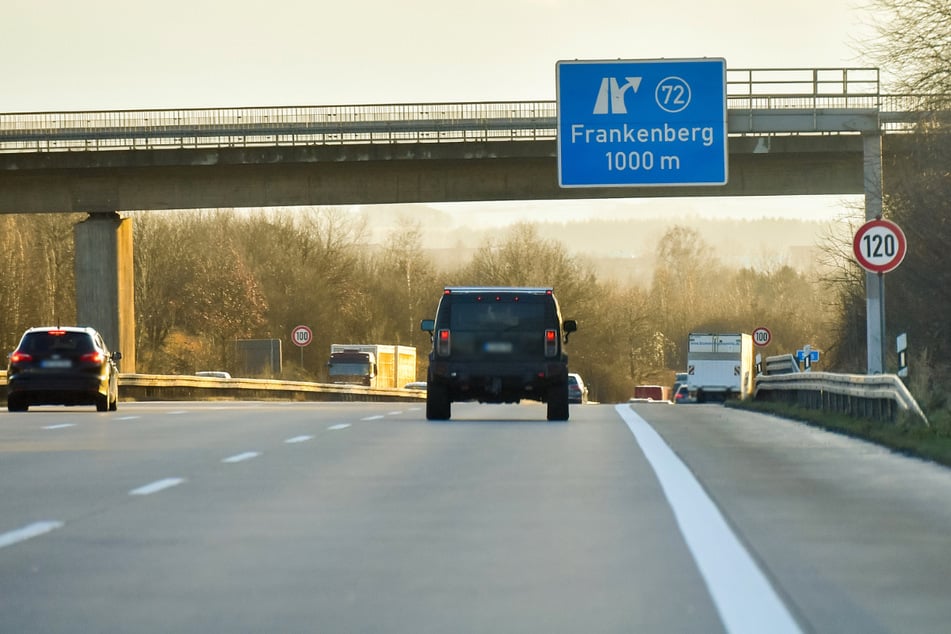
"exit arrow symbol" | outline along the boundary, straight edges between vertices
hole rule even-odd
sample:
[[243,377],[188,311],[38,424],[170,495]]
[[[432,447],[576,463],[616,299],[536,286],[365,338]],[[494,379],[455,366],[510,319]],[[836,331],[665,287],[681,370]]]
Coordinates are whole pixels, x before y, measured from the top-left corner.
[[622,86],[615,77],[603,77],[593,112],[593,114],[627,114],[626,106],[624,102],[624,93],[630,88],[634,94],[638,91],[642,78],[640,77],[625,77],[626,83]]

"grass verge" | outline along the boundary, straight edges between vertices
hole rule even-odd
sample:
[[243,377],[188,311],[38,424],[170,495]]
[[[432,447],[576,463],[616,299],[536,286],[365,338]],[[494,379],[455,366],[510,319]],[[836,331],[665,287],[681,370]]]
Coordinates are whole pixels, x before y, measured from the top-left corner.
[[884,423],[855,418],[849,416],[808,409],[781,403],[747,400],[728,402],[728,406],[743,409],[767,413],[799,421],[831,431],[866,440],[883,446],[903,454],[935,462],[942,465],[951,467],[951,425],[945,420],[932,420],[930,426],[915,422]]

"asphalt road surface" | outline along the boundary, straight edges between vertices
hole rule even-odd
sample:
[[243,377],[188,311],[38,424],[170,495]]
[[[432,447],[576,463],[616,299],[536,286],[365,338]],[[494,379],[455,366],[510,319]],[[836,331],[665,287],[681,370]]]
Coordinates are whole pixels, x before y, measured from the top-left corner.
[[711,405],[622,404],[572,406],[569,423],[546,423],[544,405],[454,404],[451,422],[426,422],[422,404],[352,403],[120,403],[118,412],[98,413],[92,408],[33,407],[29,413],[0,413],[0,632],[202,632],[592,633],[605,632],[951,632],[951,470],[897,455],[869,444],[780,419]]

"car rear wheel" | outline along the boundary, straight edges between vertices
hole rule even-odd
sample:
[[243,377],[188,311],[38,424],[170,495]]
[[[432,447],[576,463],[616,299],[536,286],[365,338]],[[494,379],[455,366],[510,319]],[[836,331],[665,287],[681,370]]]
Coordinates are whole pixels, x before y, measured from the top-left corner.
[[28,406],[25,402],[20,399],[10,396],[7,400],[7,406],[9,412],[24,412],[28,411]]
[[100,394],[96,396],[95,402],[97,411],[102,412],[108,411],[110,406],[109,399],[108,395],[102,395]]
[[429,383],[427,389],[426,415],[428,420],[448,420],[451,416],[451,402],[448,387],[444,385]]
[[567,421],[569,418],[569,407],[567,383],[562,383],[549,388],[547,400],[547,419],[550,421]]

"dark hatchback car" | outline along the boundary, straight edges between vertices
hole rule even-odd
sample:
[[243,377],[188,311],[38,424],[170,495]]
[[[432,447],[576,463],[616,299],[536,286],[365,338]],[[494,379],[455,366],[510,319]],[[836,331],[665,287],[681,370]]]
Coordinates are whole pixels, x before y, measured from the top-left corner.
[[121,358],[121,352],[110,353],[99,333],[91,327],[39,327],[26,330],[14,352],[9,355],[7,371],[7,407],[10,412],[26,412],[31,405],[95,405],[98,411],[116,411],[118,399],[118,370],[115,362]]

